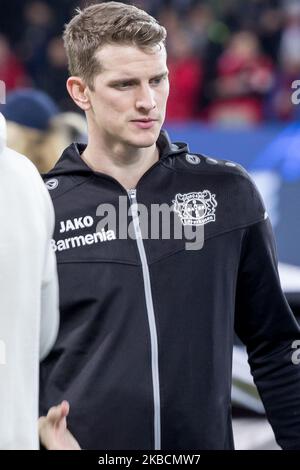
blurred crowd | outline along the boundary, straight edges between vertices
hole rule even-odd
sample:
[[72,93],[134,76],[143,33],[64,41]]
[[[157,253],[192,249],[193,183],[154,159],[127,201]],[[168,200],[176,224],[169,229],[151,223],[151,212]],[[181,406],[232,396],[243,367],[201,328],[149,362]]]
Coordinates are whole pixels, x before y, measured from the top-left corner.
[[[192,120],[200,120],[211,123],[250,124],[265,122],[285,122],[300,118],[300,107],[291,102],[292,82],[300,79],[300,0],[137,0],[132,3],[145,9],[156,17],[167,29],[168,64],[172,86],[170,94],[167,118],[168,122]],[[23,87],[37,88],[47,93],[62,111],[75,111],[75,106],[66,92],[65,83],[68,75],[66,58],[61,37],[64,25],[72,16],[77,6],[84,7],[96,1],[80,0],[1,0],[0,33],[0,79],[6,83],[7,92]]]

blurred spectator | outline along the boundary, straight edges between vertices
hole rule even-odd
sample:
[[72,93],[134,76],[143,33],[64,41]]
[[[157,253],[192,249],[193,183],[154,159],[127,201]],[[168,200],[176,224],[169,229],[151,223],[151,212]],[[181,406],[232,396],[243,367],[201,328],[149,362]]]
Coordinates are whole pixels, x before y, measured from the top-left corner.
[[26,154],[36,166],[40,173],[46,173],[53,167],[61,154],[63,149],[72,142],[72,140],[85,132],[85,121],[83,117],[77,114],[72,118],[73,113],[64,114],[59,113],[59,109],[50,97],[43,92],[29,89],[22,89],[8,95],[6,104],[3,108],[3,114],[6,118],[7,122],[8,144],[12,149],[20,153]]
[[54,24],[54,14],[50,7],[45,2],[39,1],[33,1],[26,5],[25,4],[24,13],[25,26],[20,47],[23,55],[26,66],[34,81],[37,80],[45,65],[45,53],[48,41],[53,30]]
[[178,29],[175,36],[171,39],[169,50],[168,65],[171,85],[166,117],[168,122],[175,121],[191,120],[197,118],[197,105],[202,85],[202,70],[200,62],[197,57],[193,54],[192,44],[190,39],[183,29]]
[[214,98],[214,91],[211,85],[214,81],[216,74],[216,65],[217,59],[222,51],[225,43],[230,36],[230,32],[226,24],[218,19],[211,5],[199,3],[195,5],[190,11],[187,18],[186,29],[192,41],[192,46],[196,55],[201,61],[203,74],[202,81],[202,90],[198,97],[197,110],[197,114],[199,118],[204,118],[203,108],[205,109]]
[[300,4],[299,0],[297,2],[293,1],[286,4],[285,9],[285,25],[283,30],[282,35],[280,46],[280,63],[291,62],[299,62],[300,29]]
[[66,83],[68,76],[67,61],[62,38],[57,35],[50,40],[47,46],[46,55],[47,61],[37,80],[37,85],[53,98],[59,107],[66,110],[76,110],[75,106],[73,102],[66,91]]
[[190,36],[192,41],[192,45],[194,52],[198,54],[199,57],[203,57],[210,38],[211,33],[216,20],[215,16],[212,9],[209,5],[201,4],[196,4],[194,8],[191,9],[187,17],[187,30]]
[[209,120],[213,122],[233,122],[251,124],[260,122],[263,117],[263,96],[271,89],[273,78],[273,67],[270,59],[261,53],[259,43],[257,37],[251,32],[244,31],[233,34],[226,49],[219,59],[217,64],[218,70],[218,74],[215,86],[215,91],[217,98],[209,111]]
[[25,71],[24,67],[12,50],[7,39],[2,35],[0,33],[0,79],[5,83],[7,91],[13,90],[19,87],[25,86],[30,84],[30,80]]
[[299,118],[299,107],[295,106],[291,101],[292,87],[292,81],[300,79],[300,56],[299,52],[300,38],[300,3],[292,1],[284,3],[285,8],[284,25],[279,50],[279,67],[276,72],[275,80],[267,103],[267,116],[268,120],[287,121]]
[[168,31],[168,35],[166,40],[167,44],[167,49],[170,44],[170,38],[174,37],[181,23],[178,14],[175,10],[172,9],[167,7],[163,7],[160,12],[158,16],[159,20],[159,23],[163,25],[167,30]]
[[279,8],[267,8],[258,19],[258,32],[263,51],[275,62],[276,62],[280,45],[282,30],[283,21],[283,17],[282,13]]

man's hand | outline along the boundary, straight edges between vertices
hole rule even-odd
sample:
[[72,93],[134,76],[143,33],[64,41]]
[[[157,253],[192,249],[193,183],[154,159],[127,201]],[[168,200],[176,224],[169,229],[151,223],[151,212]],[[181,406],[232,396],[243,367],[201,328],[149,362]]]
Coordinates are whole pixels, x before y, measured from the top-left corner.
[[46,417],[44,416],[40,417],[38,421],[39,433],[40,439],[43,445],[49,450],[79,450],[81,449],[77,441],[67,428],[67,423],[66,418],[69,413],[69,404],[67,401],[63,401],[58,405],[50,408]]

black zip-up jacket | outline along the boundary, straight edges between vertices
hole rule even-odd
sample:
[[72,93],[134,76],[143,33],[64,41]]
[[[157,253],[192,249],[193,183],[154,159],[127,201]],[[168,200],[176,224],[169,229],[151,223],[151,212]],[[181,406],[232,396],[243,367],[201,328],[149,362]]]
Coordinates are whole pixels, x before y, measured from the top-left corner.
[[[41,413],[45,414],[49,407],[66,398],[72,407],[67,424],[84,449],[233,449],[231,418],[231,372],[234,329],[247,347],[251,370],[279,444],[286,449],[300,448],[300,367],[295,360],[295,341],[300,339],[299,329],[280,288],[272,230],[257,190],[247,174],[239,165],[190,153],[186,144],[171,144],[166,133],[162,132],[158,140],[160,159],[143,175],[134,191],[127,192],[114,178],[91,170],[80,157],[85,146],[76,143],[67,148],[54,168],[45,179],[55,206],[56,224],[53,244],[57,257],[60,286],[60,303],[61,321],[59,335],[53,350],[41,366]],[[154,204],[164,204],[171,208],[171,237],[162,240],[162,229],[157,237],[142,237],[138,230],[137,203],[145,205],[150,212]],[[186,238],[176,238],[172,231],[176,223],[181,227],[197,227],[204,231],[204,243],[201,249],[187,249]],[[108,204],[117,211],[115,230],[100,222],[108,213],[103,210],[103,204]],[[119,195],[131,208],[131,213],[120,221]],[[126,238],[118,234],[128,222],[136,237]]]

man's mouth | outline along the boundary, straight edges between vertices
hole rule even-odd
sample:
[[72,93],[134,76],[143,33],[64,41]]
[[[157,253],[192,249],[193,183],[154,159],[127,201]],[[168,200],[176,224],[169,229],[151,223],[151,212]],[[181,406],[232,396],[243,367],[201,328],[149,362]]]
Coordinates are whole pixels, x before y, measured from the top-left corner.
[[141,119],[137,119],[131,120],[134,122],[153,122],[157,121],[157,119],[149,118],[139,118]]
[[151,129],[158,120],[157,119],[145,118],[139,118],[141,119],[136,119],[131,121],[135,126],[141,129]]

